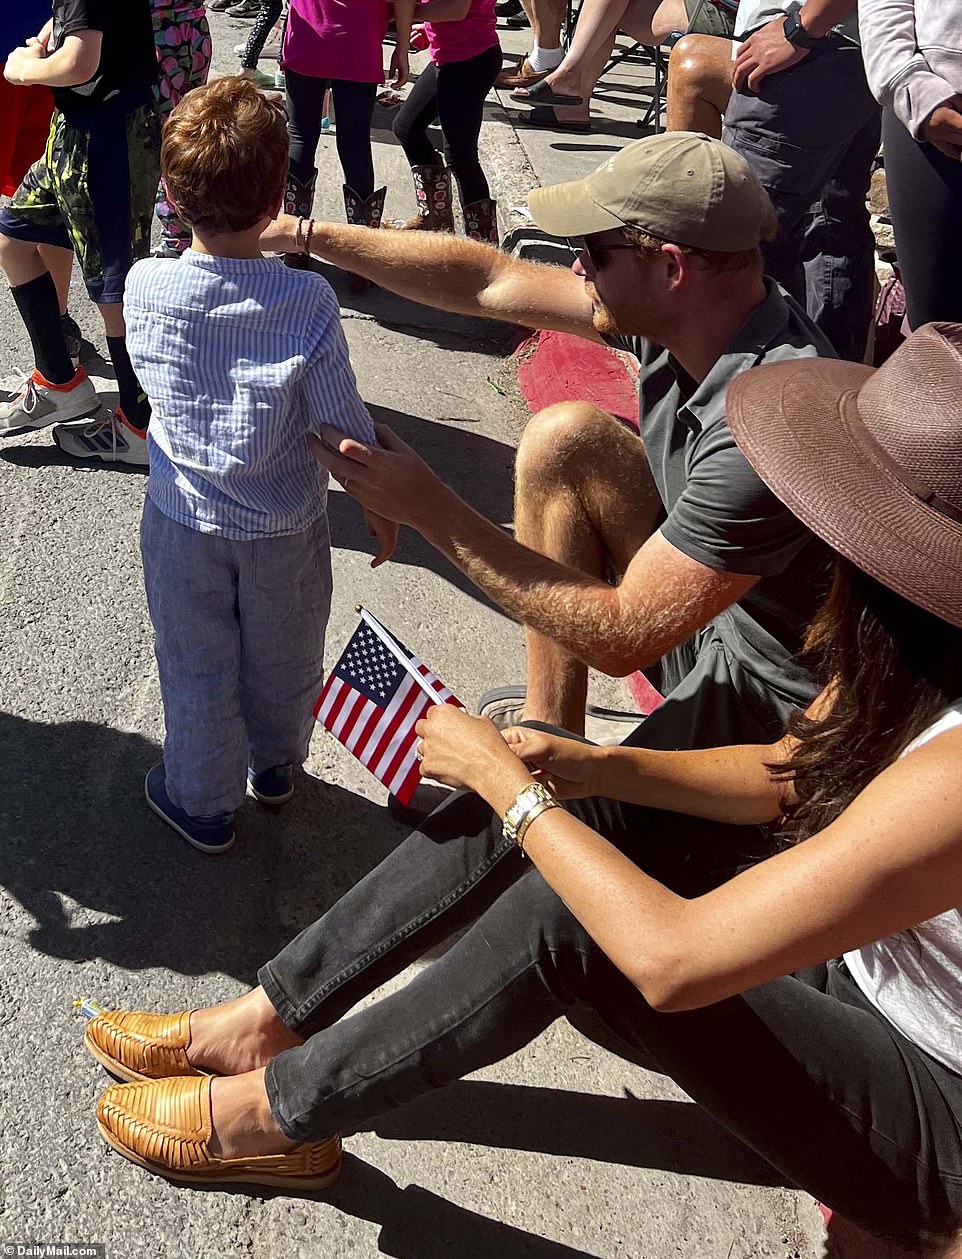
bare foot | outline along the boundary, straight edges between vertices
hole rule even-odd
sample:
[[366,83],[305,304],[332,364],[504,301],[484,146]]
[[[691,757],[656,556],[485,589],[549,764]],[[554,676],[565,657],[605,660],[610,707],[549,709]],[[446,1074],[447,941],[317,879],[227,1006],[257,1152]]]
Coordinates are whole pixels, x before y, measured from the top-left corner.
[[196,1067],[222,1075],[234,1076],[261,1068],[280,1053],[303,1043],[303,1039],[285,1025],[260,986],[241,997],[217,1006],[191,1012],[190,1020],[190,1042],[187,1048],[188,1061]]
[[559,70],[548,75],[546,81],[550,86],[552,90],[562,95],[583,96],[584,92],[578,75],[567,71]]
[[586,122],[590,121],[590,108],[586,103],[579,106],[554,106],[555,117],[559,123],[576,122]]
[[[554,71],[548,75],[544,81],[553,91],[559,94],[583,98],[585,94],[577,75],[562,71]],[[519,88],[512,95],[517,99],[530,97],[531,88]]]
[[288,1139],[278,1127],[271,1112],[265,1084],[265,1069],[261,1069],[243,1074],[214,1079],[211,1083],[212,1136],[208,1142],[209,1152],[217,1158],[231,1159],[289,1153],[299,1144]]

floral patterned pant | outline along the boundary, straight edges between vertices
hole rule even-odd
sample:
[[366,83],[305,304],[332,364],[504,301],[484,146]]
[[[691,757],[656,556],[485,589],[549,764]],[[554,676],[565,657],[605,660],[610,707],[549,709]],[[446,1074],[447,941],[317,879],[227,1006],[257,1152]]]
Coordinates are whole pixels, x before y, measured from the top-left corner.
[[[168,115],[186,93],[206,83],[211,61],[211,38],[207,19],[201,10],[198,16],[179,16],[169,19],[154,12],[154,31],[160,75],[156,91],[159,111],[162,118]],[[191,232],[178,218],[161,181],[156,200],[156,213],[162,229],[162,247],[180,253],[190,245]]]

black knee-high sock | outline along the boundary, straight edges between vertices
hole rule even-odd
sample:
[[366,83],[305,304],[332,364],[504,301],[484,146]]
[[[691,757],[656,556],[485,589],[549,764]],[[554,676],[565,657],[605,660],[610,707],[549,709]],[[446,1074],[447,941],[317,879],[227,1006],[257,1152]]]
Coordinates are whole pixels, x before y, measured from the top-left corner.
[[11,289],[14,300],[26,328],[33,349],[36,367],[48,382],[54,384],[66,384],[74,377],[75,371],[63,334],[58,296],[53,279],[48,271],[34,279]]
[[146,429],[150,418],[151,411],[150,404],[136,376],[128,354],[124,337],[107,337],[108,352],[115,371],[119,394],[119,405],[129,423],[140,431]]

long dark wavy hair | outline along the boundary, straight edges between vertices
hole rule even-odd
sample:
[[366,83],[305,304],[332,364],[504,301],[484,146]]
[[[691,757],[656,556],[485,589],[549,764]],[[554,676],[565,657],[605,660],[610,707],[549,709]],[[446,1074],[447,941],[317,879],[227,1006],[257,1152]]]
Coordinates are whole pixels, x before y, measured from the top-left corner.
[[788,729],[801,743],[789,761],[771,768],[778,780],[792,780],[798,800],[776,829],[782,843],[795,843],[823,829],[951,703],[962,697],[962,630],[924,610],[873,579],[843,557],[836,557],[833,587],[806,635],[804,657],[823,686],[829,687],[830,701],[814,718],[796,714]]

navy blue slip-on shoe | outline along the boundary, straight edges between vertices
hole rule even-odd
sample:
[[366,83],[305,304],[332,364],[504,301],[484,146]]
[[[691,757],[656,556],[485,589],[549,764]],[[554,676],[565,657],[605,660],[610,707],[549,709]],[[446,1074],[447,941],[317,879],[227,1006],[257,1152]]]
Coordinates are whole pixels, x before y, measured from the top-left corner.
[[250,792],[258,801],[266,805],[281,805],[290,800],[294,793],[293,774],[293,767],[290,763],[274,766],[257,773],[248,769],[248,781]]
[[193,816],[172,804],[167,794],[164,765],[161,761],[147,772],[144,785],[146,802],[150,808],[184,839],[198,850],[212,854],[222,853],[232,847],[235,841],[234,819],[231,813],[207,816]]

